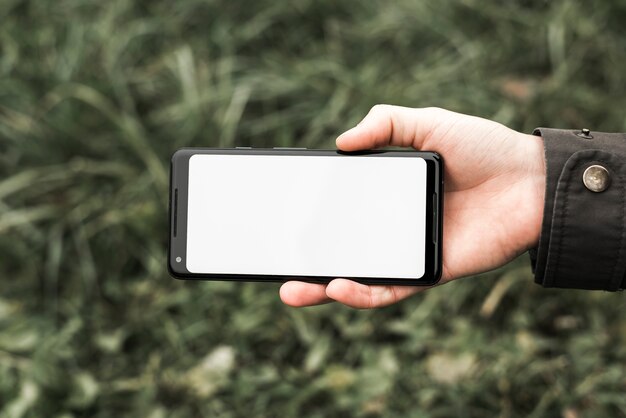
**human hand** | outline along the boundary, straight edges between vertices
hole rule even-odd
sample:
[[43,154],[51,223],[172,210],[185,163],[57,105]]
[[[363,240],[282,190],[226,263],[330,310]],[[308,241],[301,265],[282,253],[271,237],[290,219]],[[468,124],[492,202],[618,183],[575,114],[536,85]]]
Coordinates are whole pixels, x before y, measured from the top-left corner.
[[[445,170],[444,206],[443,265],[441,284],[463,277],[487,271],[501,266],[538,243],[542,223],[545,182],[545,170],[542,141],[540,137],[519,133],[493,121],[436,108],[410,108],[387,105],[376,105],[360,123],[337,138],[337,148],[346,151],[370,149],[392,145],[438,152],[443,157]],[[335,279],[326,285],[291,281],[283,284],[280,290],[281,301],[292,306],[307,306],[336,301],[355,308],[374,308],[392,304],[429,287],[366,285],[344,279]]]

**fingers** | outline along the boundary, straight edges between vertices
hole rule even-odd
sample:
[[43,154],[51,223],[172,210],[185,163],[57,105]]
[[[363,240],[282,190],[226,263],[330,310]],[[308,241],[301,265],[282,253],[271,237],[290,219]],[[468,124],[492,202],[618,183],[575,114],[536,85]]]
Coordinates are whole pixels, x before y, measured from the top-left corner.
[[345,279],[334,279],[328,285],[291,281],[284,283],[280,289],[280,296],[283,303],[295,307],[313,306],[336,301],[353,308],[364,309],[378,308],[390,305],[406,298],[428,287],[400,286],[366,285]]
[[291,306],[298,307],[317,305],[327,303],[332,301],[326,294],[326,285],[320,284],[308,283],[296,281],[290,281],[283,284],[280,289],[280,299],[286,304]]
[[411,108],[388,105],[375,105],[357,126],[347,131],[338,137],[336,143],[338,148],[345,151],[352,151],[382,147],[390,145],[405,147],[411,146],[420,150],[424,141],[429,135],[435,125],[447,111],[436,108]]
[[412,295],[424,288],[409,286],[384,286],[366,285],[345,279],[335,279],[328,284],[326,288],[326,295],[330,298],[353,308],[368,309],[382,307],[395,303]]

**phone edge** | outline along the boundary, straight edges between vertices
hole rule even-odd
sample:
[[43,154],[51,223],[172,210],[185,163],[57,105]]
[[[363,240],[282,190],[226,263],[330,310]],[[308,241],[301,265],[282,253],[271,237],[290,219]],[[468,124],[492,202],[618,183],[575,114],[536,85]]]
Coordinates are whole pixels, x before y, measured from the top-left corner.
[[[170,161],[170,179],[168,213],[169,219],[167,261],[168,273],[177,280],[205,280],[228,281],[267,282],[276,282],[280,283],[293,280],[325,284],[337,277],[311,276],[258,275],[236,274],[204,274],[192,273],[187,270],[184,264],[176,264],[172,248],[173,231],[180,223],[181,206],[185,206],[183,211],[186,225],[186,205],[181,205],[182,197],[187,198],[188,180],[185,184],[184,190],[179,190],[178,197],[178,202],[174,202],[176,186],[180,189],[180,184],[177,180],[181,172],[188,172],[189,160],[193,154],[203,153],[252,154],[259,153],[273,155],[281,154],[288,155],[314,154],[319,155],[382,155],[392,153],[406,153],[421,157],[434,163],[436,177],[434,184],[439,193],[434,192],[437,196],[438,209],[436,218],[437,222],[432,225],[437,228],[438,239],[435,244],[435,251],[436,259],[433,265],[430,280],[420,279],[378,278],[348,277],[346,278],[363,284],[380,285],[395,285],[427,287],[437,284],[441,279],[443,271],[443,189],[444,185],[443,172],[443,159],[440,154],[432,151],[397,150],[369,150],[353,152],[345,152],[337,150],[320,150],[257,148],[181,148],[174,153]],[[186,242],[177,245],[185,247],[184,251],[176,253],[182,260],[186,260]]]

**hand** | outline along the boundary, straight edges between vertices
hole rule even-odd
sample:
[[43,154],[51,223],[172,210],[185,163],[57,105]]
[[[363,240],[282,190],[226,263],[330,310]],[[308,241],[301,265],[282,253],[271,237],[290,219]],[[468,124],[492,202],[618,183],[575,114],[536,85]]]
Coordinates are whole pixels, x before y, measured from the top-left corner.
[[[538,137],[519,133],[493,121],[436,108],[415,109],[388,105],[378,105],[373,107],[363,121],[337,138],[337,147],[346,151],[370,149],[392,145],[438,152],[443,157],[445,169],[443,255],[443,272],[440,284],[462,277],[487,271],[501,266],[538,243],[543,213],[545,171],[542,139]],[[294,281],[284,283],[280,290],[281,301],[292,306],[305,306],[337,301],[356,308],[374,308],[392,304],[429,287],[389,286],[370,286],[343,279],[335,279],[327,285],[313,284]]]

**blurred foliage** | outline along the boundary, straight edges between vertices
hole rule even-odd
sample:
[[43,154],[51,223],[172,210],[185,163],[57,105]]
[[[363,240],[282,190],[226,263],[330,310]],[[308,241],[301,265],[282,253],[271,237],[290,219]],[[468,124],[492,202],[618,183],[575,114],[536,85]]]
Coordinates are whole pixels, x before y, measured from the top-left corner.
[[590,3],[577,0],[337,1],[87,0],[1,0],[0,5],[0,339],[0,417],[239,417],[310,416],[513,417],[517,416],[610,417],[626,416],[626,327],[624,294],[545,290],[533,284],[526,257],[499,271],[433,289],[398,305],[377,311],[355,311],[334,304],[298,310],[281,305],[277,295],[278,285],[174,281],[165,270],[168,165],[171,153],[181,146],[284,146],[333,147],[335,135],[356,123],[376,103],[442,107],[494,119],[524,132],[541,125],[626,132],[626,73],[625,0]]

